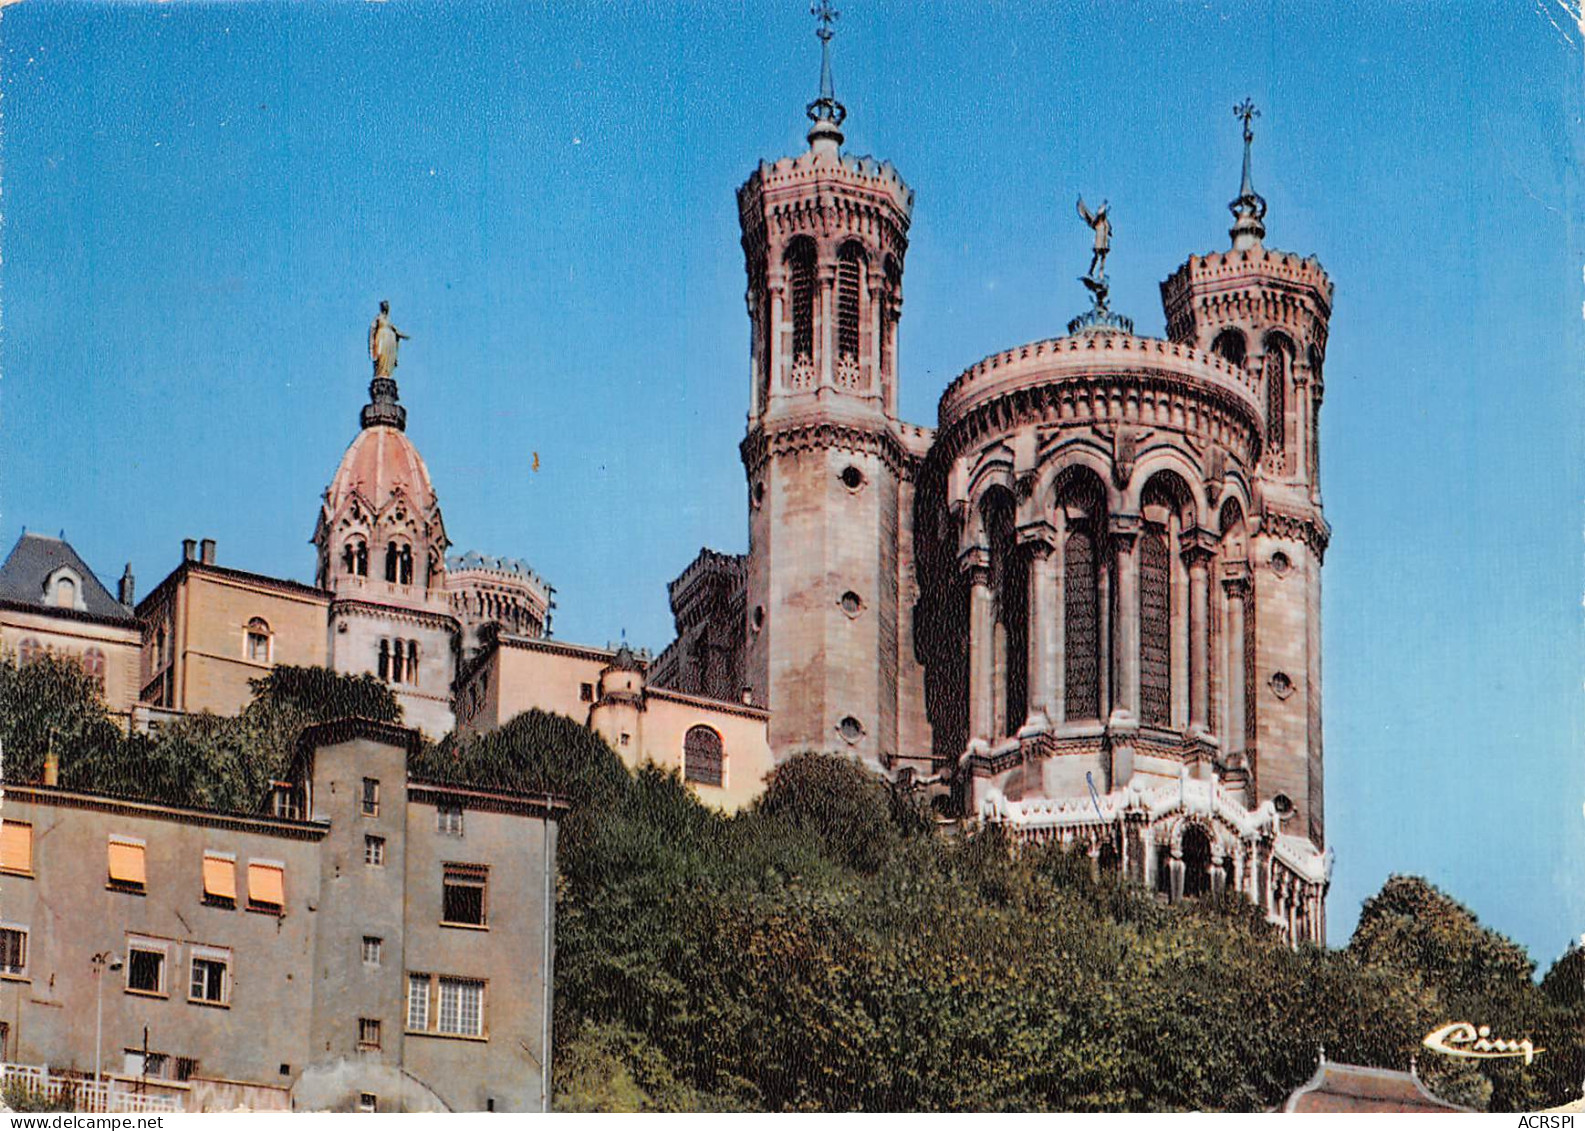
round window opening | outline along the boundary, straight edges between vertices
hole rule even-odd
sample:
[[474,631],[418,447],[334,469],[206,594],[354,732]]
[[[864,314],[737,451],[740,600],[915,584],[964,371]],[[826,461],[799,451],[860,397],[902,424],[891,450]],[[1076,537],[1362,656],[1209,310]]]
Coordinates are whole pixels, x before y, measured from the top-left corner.
[[756,606],[753,611],[752,616],[752,626],[757,631],[762,628],[765,620],[765,611],[763,606]]
[[858,594],[852,591],[847,591],[841,596],[840,603],[841,607],[845,614],[851,617],[855,617],[862,611],[863,603]]
[[864,484],[864,475],[857,467],[850,465],[840,473],[841,482],[850,490],[857,490]]
[[1271,565],[1273,570],[1279,577],[1284,575],[1292,568],[1292,563],[1288,556],[1282,551],[1278,551],[1271,557]]
[[1270,686],[1279,699],[1287,699],[1294,692],[1294,685],[1290,677],[1282,672],[1277,672],[1271,677]]
[[840,722],[837,729],[843,740],[851,744],[860,740],[864,734],[864,727],[855,717],[847,716]]

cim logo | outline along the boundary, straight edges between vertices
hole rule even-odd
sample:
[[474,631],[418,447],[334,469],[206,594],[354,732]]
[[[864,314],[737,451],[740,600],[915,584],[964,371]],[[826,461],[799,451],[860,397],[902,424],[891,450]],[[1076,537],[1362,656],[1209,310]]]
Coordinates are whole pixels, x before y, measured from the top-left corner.
[[1422,1042],[1426,1048],[1455,1057],[1474,1059],[1486,1059],[1522,1057],[1527,1065],[1532,1064],[1534,1056],[1546,1050],[1535,1048],[1528,1037],[1516,1041],[1492,1037],[1489,1026],[1477,1026],[1463,1021],[1446,1025],[1432,1032]]

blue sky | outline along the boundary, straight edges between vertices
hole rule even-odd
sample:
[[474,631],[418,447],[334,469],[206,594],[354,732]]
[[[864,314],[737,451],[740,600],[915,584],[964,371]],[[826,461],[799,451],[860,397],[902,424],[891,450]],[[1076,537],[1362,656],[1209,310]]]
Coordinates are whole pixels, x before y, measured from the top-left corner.
[[[805,3],[593,5],[374,3],[54,4],[25,0],[0,16],[0,251],[0,516],[7,545],[24,526],[66,535],[106,581],[131,559],[145,592],[176,564],[182,537],[216,537],[223,564],[310,580],[315,509],[366,399],[365,328],[383,297],[409,341],[398,373],[412,436],[429,463],[456,547],[523,557],[558,588],[558,636],[663,647],[671,635],[664,585],[704,546],[745,549],[745,488],[736,450],[747,406],[747,333],[734,191],[759,160],[798,151],[819,62]],[[892,4],[851,1],[840,19],[834,66],[852,151],[890,158],[917,192],[900,347],[903,416],[930,425],[946,381],[987,353],[1058,332],[1081,307],[1089,236],[1072,212],[1077,193],[1112,201],[1114,304],[1148,334],[1162,334],[1158,284],[1189,254],[1224,247],[1241,146],[1231,107],[1248,94],[1258,103],[1255,185],[1270,203],[1268,246],[1319,256],[1337,284],[1321,442],[1325,500],[1335,533],[1325,570],[1327,813],[1338,865],[1330,905],[1332,941],[1345,942],[1360,903],[1392,870],[1425,873],[1549,963],[1585,925],[1585,757],[1582,753],[1582,348],[1581,35],[1558,0],[1500,3]]]

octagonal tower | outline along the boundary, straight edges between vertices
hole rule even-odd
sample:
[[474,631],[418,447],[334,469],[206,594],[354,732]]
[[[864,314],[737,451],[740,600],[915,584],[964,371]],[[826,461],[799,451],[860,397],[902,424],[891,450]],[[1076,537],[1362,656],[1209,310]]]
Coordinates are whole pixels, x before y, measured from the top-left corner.
[[751,336],[749,426],[741,448],[750,495],[750,542],[746,568],[744,677],[750,697],[771,709],[771,746],[780,758],[803,749],[852,751],[873,764],[890,766],[903,748],[926,749],[921,671],[909,645],[915,574],[901,533],[912,506],[912,478],[929,433],[897,421],[896,343],[912,194],[890,164],[842,153],[844,108],[833,96],[829,54],[829,9],[821,9],[822,92],[809,106],[808,150],[757,169],[738,192]]

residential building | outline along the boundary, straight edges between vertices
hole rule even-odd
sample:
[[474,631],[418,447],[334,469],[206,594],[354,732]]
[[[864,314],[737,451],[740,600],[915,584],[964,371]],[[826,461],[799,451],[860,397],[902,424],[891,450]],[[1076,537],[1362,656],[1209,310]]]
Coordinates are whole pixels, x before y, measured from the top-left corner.
[[47,652],[76,660],[97,683],[112,714],[126,721],[139,697],[140,629],[131,609],[134,581],[129,563],[113,596],[65,539],[24,531],[0,568],[0,651],[22,665]]
[[218,565],[215,541],[186,539],[180,564],[137,605],[136,616],[142,632],[141,703],[168,712],[211,712],[227,716],[240,712],[252,699],[251,681],[267,675],[277,665],[326,666],[328,657],[326,621],[331,594],[301,583]]
[[[0,844],[5,901],[0,924],[0,1054],[8,1064],[74,1071],[91,1080],[97,1063],[125,1089],[168,1097],[183,1110],[225,1110],[235,1107],[345,1111],[546,1110],[548,1082],[557,821],[567,804],[553,797],[453,787],[412,779],[406,761],[419,740],[416,731],[362,719],[320,725],[305,732],[293,772],[259,815],[194,810],[40,785],[7,785]],[[102,1037],[96,1049],[96,1014],[102,1004]]]

